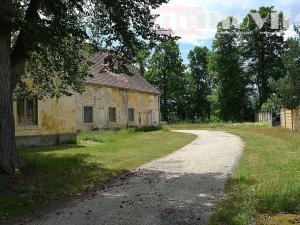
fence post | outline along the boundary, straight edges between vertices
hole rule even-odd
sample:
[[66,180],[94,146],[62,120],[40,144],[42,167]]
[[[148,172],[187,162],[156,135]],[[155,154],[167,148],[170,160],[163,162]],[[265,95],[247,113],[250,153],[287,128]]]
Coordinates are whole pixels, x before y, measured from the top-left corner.
[[286,108],[284,108],[284,112],[285,124],[285,130],[287,128],[286,125],[287,127],[286,120]]
[[291,109],[291,115],[292,127],[292,131],[294,131],[294,122],[293,113],[293,109]]

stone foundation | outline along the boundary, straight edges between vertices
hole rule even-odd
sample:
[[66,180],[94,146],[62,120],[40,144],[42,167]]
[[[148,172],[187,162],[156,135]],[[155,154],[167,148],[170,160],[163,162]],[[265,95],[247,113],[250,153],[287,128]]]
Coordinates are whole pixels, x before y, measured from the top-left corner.
[[17,147],[30,147],[45,146],[63,144],[76,144],[77,134],[73,133],[69,133],[67,134],[63,134],[47,135],[27,136],[18,136],[16,137],[16,141]]

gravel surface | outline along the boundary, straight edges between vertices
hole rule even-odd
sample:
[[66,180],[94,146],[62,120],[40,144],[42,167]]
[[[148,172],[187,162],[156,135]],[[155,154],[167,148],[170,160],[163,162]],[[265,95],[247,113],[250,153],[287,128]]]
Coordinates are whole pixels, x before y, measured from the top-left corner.
[[145,165],[134,171],[114,180],[103,188],[95,191],[81,198],[76,199],[59,209],[46,212],[17,224],[40,225],[203,225],[208,224],[208,220],[218,200],[222,195],[224,191],[224,185],[227,178],[233,170],[238,160],[243,149],[243,144],[240,138],[234,135],[223,132],[216,131],[192,130],[182,130],[176,132],[184,132],[198,135],[198,138],[188,145],[166,157],[153,161]]

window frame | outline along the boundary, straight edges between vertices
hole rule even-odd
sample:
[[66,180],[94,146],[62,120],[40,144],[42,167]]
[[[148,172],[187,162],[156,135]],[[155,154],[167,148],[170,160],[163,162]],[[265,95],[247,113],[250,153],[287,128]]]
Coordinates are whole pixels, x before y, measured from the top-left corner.
[[135,108],[128,108],[128,121],[131,122],[135,122]]
[[[117,108],[115,107],[109,107],[108,110],[108,121],[111,123],[116,123],[117,121]],[[111,120],[111,110],[114,110],[113,118],[112,119],[114,120]]]
[[[37,98],[32,98],[34,99],[22,99],[16,100],[16,123],[17,127],[22,128],[29,128],[33,127],[35,128],[39,126],[39,102]],[[28,114],[28,103],[31,102],[32,100],[33,106],[32,108],[33,112],[32,117],[30,121],[36,121],[33,123],[29,123]],[[24,103],[22,104],[24,120],[26,122],[19,122],[20,118],[19,120],[20,115],[19,110],[20,109],[19,104],[20,102]],[[34,118],[35,117],[37,118]]]
[[[94,107],[90,105],[84,105],[82,111],[83,109],[83,114],[82,112],[83,118],[83,124],[93,124],[94,122]],[[91,113],[92,119],[91,117],[91,122],[85,122],[85,108],[91,108],[92,110],[91,109],[92,115]]]

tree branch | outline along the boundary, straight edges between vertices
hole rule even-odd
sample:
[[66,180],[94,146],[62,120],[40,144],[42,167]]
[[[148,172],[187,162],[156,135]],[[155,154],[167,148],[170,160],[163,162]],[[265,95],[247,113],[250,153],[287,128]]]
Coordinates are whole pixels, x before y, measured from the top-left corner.
[[[20,32],[15,45],[14,44],[13,50],[11,55],[12,71],[12,90],[14,90],[16,86],[16,85],[21,79],[22,74],[24,73],[26,60],[28,52],[28,41],[26,33],[26,30],[23,28]],[[24,24],[33,25],[37,24],[40,18],[38,13],[39,7],[40,9],[41,0],[31,0],[27,9],[26,14],[24,20]]]

